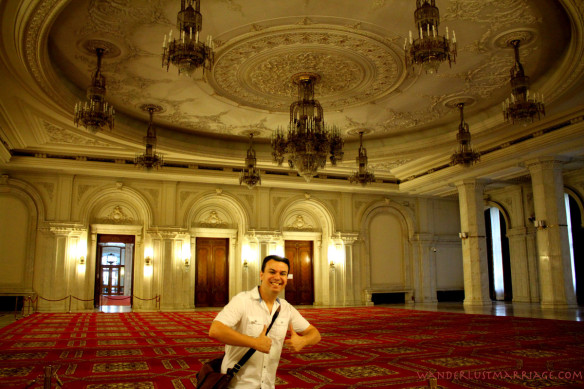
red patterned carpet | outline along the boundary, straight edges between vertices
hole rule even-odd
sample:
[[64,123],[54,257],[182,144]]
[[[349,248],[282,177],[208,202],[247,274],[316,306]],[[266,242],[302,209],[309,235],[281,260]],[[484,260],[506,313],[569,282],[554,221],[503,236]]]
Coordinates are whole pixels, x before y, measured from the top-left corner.
[[[278,372],[277,388],[427,388],[429,378],[437,378],[438,388],[584,388],[584,323],[567,321],[441,313],[373,307],[369,308],[303,309],[301,313],[321,331],[323,338],[319,344],[295,354],[284,351]],[[193,388],[197,382],[194,376],[203,362],[221,354],[222,346],[207,337],[208,328],[217,312],[170,313],[170,312],[108,314],[104,313],[34,314],[0,330],[0,387],[39,388],[43,386],[42,374],[46,366],[51,365],[55,373],[53,388],[58,377],[64,388]]]

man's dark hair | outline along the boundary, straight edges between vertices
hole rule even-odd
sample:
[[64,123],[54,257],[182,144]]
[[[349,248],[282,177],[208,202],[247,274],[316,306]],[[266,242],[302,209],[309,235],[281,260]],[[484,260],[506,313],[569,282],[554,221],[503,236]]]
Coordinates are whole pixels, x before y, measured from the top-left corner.
[[266,256],[263,260],[261,268],[261,271],[264,272],[266,263],[271,260],[275,260],[276,261],[285,263],[288,267],[289,270],[290,268],[290,264],[288,259],[287,258],[276,255],[268,255],[270,256]]

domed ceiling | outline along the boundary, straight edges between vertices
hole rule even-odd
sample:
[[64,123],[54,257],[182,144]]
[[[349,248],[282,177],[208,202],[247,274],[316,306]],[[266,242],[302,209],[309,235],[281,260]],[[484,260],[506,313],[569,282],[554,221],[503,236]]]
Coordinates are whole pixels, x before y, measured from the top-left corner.
[[[500,104],[510,93],[509,78],[514,56],[509,41],[521,39],[520,57],[534,90],[544,95],[548,119],[582,104],[581,82],[584,71],[582,63],[582,2],[572,0],[437,0],[443,35],[446,27],[456,33],[458,53],[455,64],[442,63],[437,74],[426,74],[418,68],[405,68],[404,41],[414,29],[415,0],[200,0],[203,23],[201,38],[212,36],[215,47],[215,61],[211,71],[198,71],[191,77],[179,75],[176,66],[162,67],[162,43],[172,29],[177,34],[176,18],[180,7],[180,0],[122,0],[24,1],[8,0],[4,6],[3,31],[10,20],[10,33],[18,42],[13,53],[5,39],[5,62],[24,62],[27,75],[16,72],[29,89],[41,88],[43,94],[27,100],[26,104],[45,106],[39,131],[46,131],[51,141],[43,143],[40,136],[11,148],[49,152],[68,141],[72,155],[102,155],[125,158],[141,151],[149,115],[140,108],[147,103],[163,107],[153,118],[158,130],[158,148],[167,162],[232,166],[242,165],[250,131],[254,133],[260,168],[274,170],[269,142],[275,130],[288,126],[290,105],[298,96],[292,77],[304,71],[319,74],[314,94],[324,108],[324,121],[341,129],[345,142],[345,160],[338,166],[324,169],[329,174],[348,175],[355,167],[359,131],[363,131],[370,162],[379,179],[398,184],[432,172],[435,167],[447,164],[456,144],[459,115],[455,104],[465,102],[465,117],[470,126],[473,146],[484,151],[533,133],[539,124],[518,127],[504,122]],[[102,70],[107,82],[107,101],[117,109],[115,129],[91,135],[72,124],[73,105],[83,98],[96,66],[95,47],[105,47]],[[508,175],[483,173],[486,178],[513,179],[526,173],[507,166]],[[566,151],[570,157],[583,155],[581,149]]]

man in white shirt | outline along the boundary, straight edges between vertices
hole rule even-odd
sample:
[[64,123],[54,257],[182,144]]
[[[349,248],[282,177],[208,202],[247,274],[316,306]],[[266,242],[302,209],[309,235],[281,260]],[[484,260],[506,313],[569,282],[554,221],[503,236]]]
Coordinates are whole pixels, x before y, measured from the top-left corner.
[[[209,336],[225,344],[225,355],[221,369],[222,373],[233,367],[250,348],[257,350],[231,381],[229,388],[247,388],[260,389],[274,388],[277,369],[283,345],[296,352],[319,342],[321,337],[319,331],[305,319],[301,315],[295,308],[284,300],[278,298],[278,294],[283,291],[287,283],[289,268],[289,259],[271,254],[263,260],[260,275],[261,285],[249,291],[239,293],[229,302],[213,321],[209,331]],[[279,307],[281,312],[266,336],[266,331]],[[291,331],[290,338],[285,340],[287,329]]]

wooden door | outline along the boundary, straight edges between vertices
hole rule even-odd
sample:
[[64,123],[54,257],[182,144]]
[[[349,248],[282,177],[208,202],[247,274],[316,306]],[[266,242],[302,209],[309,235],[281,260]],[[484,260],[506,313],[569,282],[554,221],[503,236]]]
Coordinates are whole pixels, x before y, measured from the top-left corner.
[[313,241],[285,241],[285,255],[290,261],[290,273],[293,279],[289,279],[285,291],[285,298],[290,304],[297,305],[311,305],[314,303],[313,274]]
[[196,238],[196,272],[195,295],[195,306],[200,307],[223,307],[228,301],[228,239],[212,238]]

